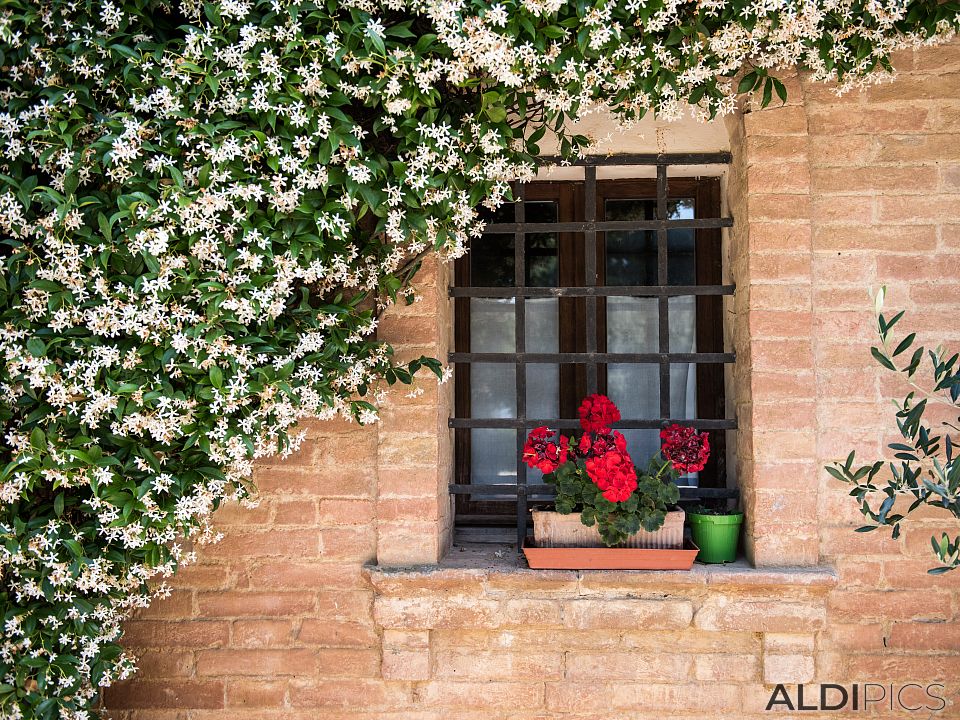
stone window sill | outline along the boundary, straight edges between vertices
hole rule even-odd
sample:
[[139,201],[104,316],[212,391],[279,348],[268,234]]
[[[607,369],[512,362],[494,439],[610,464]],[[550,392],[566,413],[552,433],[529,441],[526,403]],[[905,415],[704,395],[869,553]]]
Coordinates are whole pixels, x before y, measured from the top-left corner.
[[385,592],[448,589],[461,584],[470,585],[490,580],[507,582],[518,590],[523,589],[526,579],[531,587],[543,587],[544,583],[563,587],[574,594],[584,594],[617,586],[622,589],[651,590],[668,586],[691,589],[732,586],[761,588],[774,587],[793,588],[815,594],[825,593],[837,585],[838,575],[831,566],[777,567],[755,568],[744,560],[722,565],[695,564],[690,571],[548,570],[530,569],[511,547],[486,544],[463,544],[452,547],[440,564],[392,567],[369,566],[365,570],[375,588]]

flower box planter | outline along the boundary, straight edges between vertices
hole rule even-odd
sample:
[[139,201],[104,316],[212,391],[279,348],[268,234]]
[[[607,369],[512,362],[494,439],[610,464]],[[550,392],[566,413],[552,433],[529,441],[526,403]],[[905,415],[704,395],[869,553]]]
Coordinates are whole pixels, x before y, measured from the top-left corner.
[[[532,510],[534,529],[534,542],[537,549],[556,548],[606,548],[595,524],[592,528],[583,525],[578,512],[564,515],[554,511],[546,511]],[[653,532],[641,530],[613,549],[668,549],[679,550],[683,548],[683,533],[685,513],[681,508],[666,513],[665,522],[661,528]]]
[[529,567],[533,569],[592,570],[690,570],[699,551],[697,547],[688,541],[682,548],[676,549],[655,548],[601,547],[559,547],[545,548],[531,544],[529,537],[523,548]]

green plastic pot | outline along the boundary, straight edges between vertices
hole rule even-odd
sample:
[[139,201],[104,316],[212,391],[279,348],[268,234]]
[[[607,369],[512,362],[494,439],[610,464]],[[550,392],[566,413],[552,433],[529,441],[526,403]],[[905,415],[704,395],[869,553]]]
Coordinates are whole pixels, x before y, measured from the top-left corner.
[[722,563],[735,561],[741,525],[744,517],[742,511],[734,514],[716,515],[689,513],[688,518],[690,523],[692,539],[699,549],[697,560],[710,564]]

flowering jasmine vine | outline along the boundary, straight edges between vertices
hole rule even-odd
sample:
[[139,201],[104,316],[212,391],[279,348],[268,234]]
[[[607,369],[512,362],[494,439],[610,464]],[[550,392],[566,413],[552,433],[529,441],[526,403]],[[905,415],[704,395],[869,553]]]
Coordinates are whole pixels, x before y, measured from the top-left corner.
[[5,441],[0,479],[0,718],[90,718],[100,689],[130,675],[135,665],[118,643],[124,617],[167,591],[162,581],[194,557],[188,546],[217,538],[208,517],[225,499],[254,500],[250,479],[254,459],[297,449],[300,420],[341,415],[373,423],[387,384],[410,383],[422,367],[441,373],[438,362],[424,358],[401,364],[375,335],[379,316],[391,303],[415,300],[411,279],[428,253],[444,260],[460,256],[483,228],[475,209],[510,200],[510,182],[534,177],[541,138],[553,131],[566,157],[586,151],[591,140],[568,132],[568,122],[605,107],[625,126],[649,112],[677,118],[689,104],[702,119],[733,111],[736,93],[757,90],[765,103],[786,90],[772,72],[796,64],[843,90],[885,76],[892,50],[943,41],[957,29],[957,4],[929,0],[744,1],[381,0],[6,1],[0,8],[0,315],[0,416]]

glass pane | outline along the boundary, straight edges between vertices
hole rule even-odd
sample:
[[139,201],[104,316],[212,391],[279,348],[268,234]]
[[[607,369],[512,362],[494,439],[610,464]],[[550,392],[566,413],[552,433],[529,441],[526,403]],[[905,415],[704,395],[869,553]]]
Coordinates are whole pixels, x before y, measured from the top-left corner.
[[531,234],[526,236],[526,277],[525,282],[527,287],[556,287],[558,283],[558,265],[557,242],[555,234]]
[[696,352],[696,296],[676,296],[668,299],[669,345],[671,353],[689,353]]
[[[610,232],[606,233],[606,285],[658,285],[657,250],[657,232],[650,230]],[[696,285],[695,246],[695,231],[691,229],[668,230],[668,264],[667,269],[668,285]],[[605,201],[605,220],[649,220],[655,217],[656,202],[651,199],[610,199]],[[669,219],[694,219],[694,201],[690,198],[671,200],[668,205]]]
[[668,230],[668,285],[696,285],[695,242],[695,231],[691,229]]
[[526,368],[527,394],[526,404],[527,402],[526,415],[529,418],[550,419],[559,417],[559,366],[555,364],[528,364]]
[[558,298],[535,298],[526,300],[525,307],[525,342],[527,351],[537,353],[549,353],[558,352],[559,344],[559,331]]
[[[525,254],[526,262],[526,285],[530,287],[555,287],[558,283],[558,268],[557,237],[556,233],[531,233],[526,236]],[[553,201],[528,201],[525,205],[526,221],[531,223],[556,222],[558,217],[557,203]]]
[[[559,352],[559,325],[558,300],[554,298],[528,299],[526,303],[525,343],[528,352],[543,353]],[[527,396],[526,418],[555,418],[559,416],[559,364],[528,364],[526,370]]]
[[624,435],[629,453],[635,464],[642,469],[646,468],[649,461],[660,449],[659,431],[647,429],[623,429],[619,431]]
[[[696,296],[678,296],[669,298],[670,350],[677,353],[689,353],[696,352]],[[696,417],[696,364],[692,363],[671,364],[671,417],[679,419],[692,419]]]
[[[642,285],[657,285],[657,236],[655,231],[649,230],[606,232],[606,285],[611,286]],[[605,220],[653,220],[656,204],[654,199],[607,199],[605,203]]]
[[671,417],[675,419],[696,419],[696,363],[673,363],[670,368],[670,391]]
[[668,201],[668,219],[674,220],[681,219],[693,219],[695,216],[695,202],[693,198],[682,198]]
[[472,363],[471,368],[471,416],[475,418],[507,418],[516,417],[516,370],[514,365],[501,363]]
[[614,353],[658,352],[658,300],[654,298],[610,297],[606,302],[607,352]]
[[654,419],[659,417],[659,373],[657,364],[636,364],[612,363],[607,366],[607,394],[619,407],[622,417],[626,419]]
[[514,235],[502,234],[485,234],[478,239],[471,241],[471,247],[468,256],[470,264],[472,285],[479,287],[513,287],[515,278],[514,269]]
[[[516,462],[517,446],[516,431],[509,429],[471,429],[471,483],[479,484],[516,483]],[[486,496],[474,496],[474,500],[492,500],[501,498]]]
[[516,349],[515,339],[516,333],[514,307],[514,298],[470,298],[470,352],[514,353]]
[[525,221],[535,223],[556,222],[558,217],[557,202],[553,200],[528,200],[525,204]]

